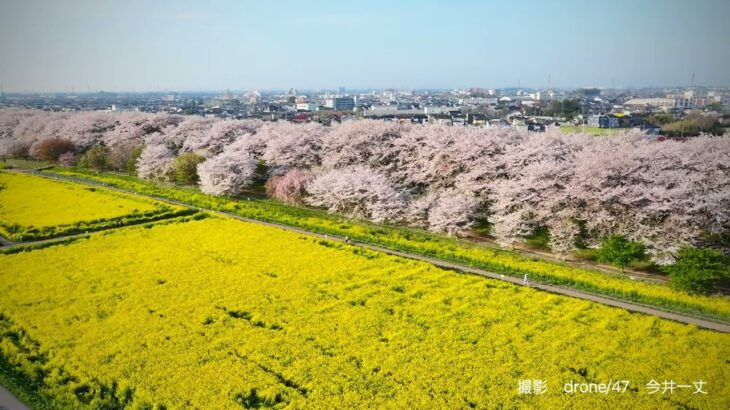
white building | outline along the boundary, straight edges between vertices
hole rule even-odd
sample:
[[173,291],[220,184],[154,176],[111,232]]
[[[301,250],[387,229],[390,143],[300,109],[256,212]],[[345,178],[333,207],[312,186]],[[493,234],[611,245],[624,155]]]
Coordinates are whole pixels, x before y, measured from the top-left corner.
[[637,108],[644,107],[653,107],[666,109],[670,109],[675,108],[676,103],[676,99],[672,98],[635,98],[629,100],[624,103],[624,106],[629,107]]
[[384,113],[387,112],[392,112],[394,113],[398,111],[398,106],[396,105],[372,105],[369,111]]
[[448,114],[453,111],[460,111],[459,107],[441,106],[426,106],[423,108],[424,114]]
[[299,111],[307,111],[314,112],[319,110],[319,105],[314,103],[297,103],[296,106],[296,110]]
[[458,100],[459,105],[498,105],[498,98],[494,97],[495,98],[483,97],[472,97],[468,98],[463,98]]

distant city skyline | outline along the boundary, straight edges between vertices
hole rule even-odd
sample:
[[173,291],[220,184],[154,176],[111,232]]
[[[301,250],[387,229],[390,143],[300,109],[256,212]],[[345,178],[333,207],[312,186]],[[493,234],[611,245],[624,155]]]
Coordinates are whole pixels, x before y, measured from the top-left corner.
[[[314,89],[291,87],[289,88],[211,89],[189,90],[177,89],[143,90],[85,90],[74,89],[68,90],[16,91],[0,90],[6,95],[75,95],[79,96],[107,94],[120,96],[147,95],[155,95],[168,96],[172,95],[189,96],[199,95],[208,97],[216,95],[224,95],[228,93],[234,96],[253,93],[285,95],[290,89],[294,89],[298,95],[307,94],[325,95],[326,94],[335,95],[339,94],[337,87],[320,88]],[[474,86],[470,87],[434,88],[346,88],[343,95],[348,96],[359,94],[375,93],[379,94],[389,91],[422,93],[451,93],[459,91],[464,92],[479,90],[483,92],[494,91],[498,95],[513,95],[521,91],[526,93],[534,91],[547,91],[547,87],[483,87]],[[551,87],[550,90],[563,93],[571,93],[581,90],[596,88],[600,91],[635,91],[641,93],[657,93],[662,94],[670,90],[682,91],[701,89],[713,89],[726,90],[730,88],[725,86],[707,86],[699,84],[694,86],[686,86],[682,85],[674,86],[640,87]]]
[[622,0],[609,3],[598,1],[431,1],[305,2],[283,1],[277,2],[221,1],[205,4],[183,1],[40,1],[0,0],[0,86],[4,92],[122,92],[304,89],[412,89],[495,88],[664,87],[691,86],[730,86],[730,26],[725,21],[730,14],[730,1],[682,1]]

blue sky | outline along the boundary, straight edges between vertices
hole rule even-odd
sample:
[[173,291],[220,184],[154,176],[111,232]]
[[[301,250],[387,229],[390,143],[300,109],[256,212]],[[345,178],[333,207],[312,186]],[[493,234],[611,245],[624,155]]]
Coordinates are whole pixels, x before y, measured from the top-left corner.
[[698,85],[730,86],[730,0],[538,1],[300,1],[70,1],[0,0],[0,85],[7,91],[99,91],[194,90],[316,88],[433,88],[531,86],[575,87],[588,86],[657,86],[688,85],[693,71]]

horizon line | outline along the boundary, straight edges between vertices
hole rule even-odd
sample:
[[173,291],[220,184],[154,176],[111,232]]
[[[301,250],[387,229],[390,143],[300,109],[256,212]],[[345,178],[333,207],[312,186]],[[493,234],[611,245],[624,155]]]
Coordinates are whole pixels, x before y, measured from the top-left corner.
[[[350,88],[345,86],[346,92],[398,90],[405,91],[449,91],[479,89],[486,90],[503,90],[507,89],[530,90],[548,90],[571,91],[584,89],[617,90],[667,89],[688,88],[730,89],[730,85],[648,85],[644,86],[622,86],[618,87],[594,86],[570,86],[558,87],[514,86],[492,87],[477,86],[463,87],[357,87]],[[193,93],[258,92],[272,92],[287,91],[291,89],[298,91],[306,91],[325,92],[329,91],[338,92],[339,87],[327,88],[309,88],[284,87],[280,88],[226,88],[194,89],[167,89],[155,90],[151,89],[141,90],[111,90],[99,89],[94,91],[52,90],[10,91],[0,88],[0,92],[7,95],[12,94],[28,95],[39,94],[86,95],[103,93],[116,94],[144,94],[167,93]]]

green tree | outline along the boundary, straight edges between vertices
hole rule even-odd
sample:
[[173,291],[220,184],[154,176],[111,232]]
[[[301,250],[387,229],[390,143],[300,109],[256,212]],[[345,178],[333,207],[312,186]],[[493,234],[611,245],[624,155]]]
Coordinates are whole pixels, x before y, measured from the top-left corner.
[[205,160],[205,158],[197,154],[188,152],[190,153],[185,153],[177,157],[174,161],[173,166],[174,178],[175,182],[179,184],[192,185],[197,183],[199,179],[197,172],[197,165]]
[[78,163],[80,167],[91,168],[97,170],[106,170],[109,166],[109,152],[107,148],[100,145],[96,145],[90,149],[80,158]]
[[126,162],[125,166],[126,170],[129,175],[136,175],[136,163],[142,153],[144,149],[144,145],[139,145],[132,150],[130,155]]
[[725,110],[725,106],[721,103],[723,102],[714,102],[709,104],[708,104],[705,108],[710,111],[724,112]]
[[554,101],[549,104],[544,111],[545,114],[551,116],[565,117],[567,120],[571,120],[582,112],[582,102],[578,99],[568,99],[561,101]]
[[317,122],[326,126],[330,126],[332,124],[332,120],[331,113],[330,113],[326,111],[319,111],[315,118]]
[[612,235],[607,238],[603,242],[598,250],[596,255],[599,262],[608,263],[619,267],[623,273],[623,268],[632,262],[642,260],[646,257],[644,245],[639,242],[631,241],[620,235]]
[[691,293],[708,293],[712,291],[718,280],[730,278],[730,261],[721,253],[710,249],[706,249],[690,247],[685,247],[679,250],[677,260],[674,264],[663,268],[670,276],[672,286],[678,289],[684,290]]
[[675,137],[685,137],[696,136],[702,133],[707,133],[718,136],[723,135],[725,131],[724,127],[720,123],[718,119],[712,116],[705,115],[695,112],[687,115],[683,120],[670,123],[662,126],[661,133],[668,136]]
[[265,190],[267,181],[271,178],[272,170],[269,166],[265,160],[258,160],[255,168],[253,177],[253,181],[250,187],[251,191],[264,192]]
[[657,113],[650,115],[646,118],[646,122],[658,126],[662,126],[674,122],[675,120],[674,116],[670,114],[664,113]]

